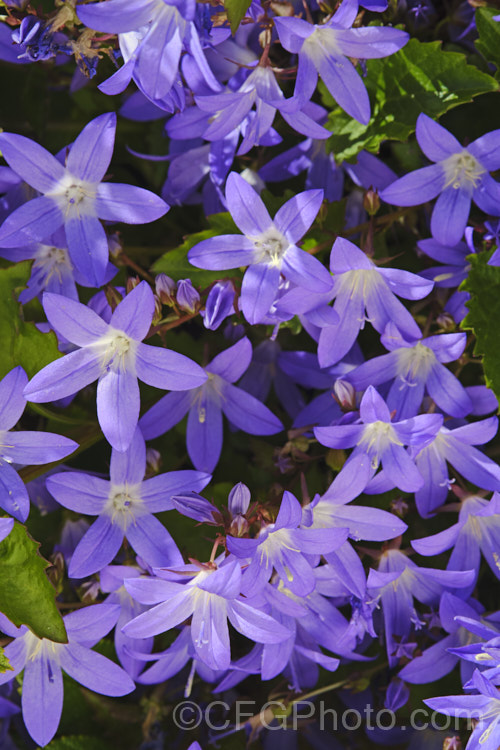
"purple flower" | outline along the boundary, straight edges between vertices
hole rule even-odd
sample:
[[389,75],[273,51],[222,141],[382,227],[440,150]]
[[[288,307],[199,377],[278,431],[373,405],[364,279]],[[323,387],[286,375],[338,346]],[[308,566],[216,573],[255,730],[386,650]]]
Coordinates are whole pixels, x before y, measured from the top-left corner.
[[[64,230],[61,226],[51,238],[47,238],[43,243],[39,243],[22,248],[0,249],[1,256],[15,262],[30,259],[34,260],[26,289],[19,294],[19,300],[23,305],[36,297],[40,297],[44,291],[62,295],[78,301],[77,283],[83,286],[89,286],[89,280],[73,266],[68,249]],[[107,283],[117,274],[117,268],[112,264],[108,262],[103,283]]]
[[0,507],[23,523],[29,515],[29,495],[24,483],[11,464],[31,465],[47,463],[60,460],[71,454],[79,445],[72,440],[53,433],[41,431],[12,431],[23,414],[26,404],[26,400],[23,395],[23,390],[29,380],[22,367],[18,366],[9,372],[0,382]]
[[[482,608],[472,599],[470,604],[448,592],[444,592],[441,598],[439,608],[439,617],[443,628],[449,634],[424,650],[421,655],[416,657],[400,671],[398,676],[407,682],[414,684],[424,684],[438,680],[453,670],[459,660],[458,655],[449,651],[478,639],[473,635],[462,625],[457,621],[457,617],[466,617],[475,621],[480,621]],[[460,662],[462,682],[466,682],[472,675],[472,669],[469,663],[463,660]],[[464,592],[463,588],[460,593]]]
[[210,475],[195,471],[178,471],[159,475],[143,481],[146,468],[146,447],[140,430],[136,428],[130,447],[125,452],[111,451],[110,482],[81,472],[68,472],[52,475],[47,479],[47,488],[56,500],[65,507],[80,513],[99,516],[82,538],[74,551],[69,567],[69,576],[73,578],[83,578],[100,570],[111,562],[117,553],[125,537],[143,560],[152,566],[175,565],[183,562],[177,547],[164,525],[151,514],[173,509],[172,496],[180,492],[202,490],[210,480]]
[[[140,615],[124,627],[125,634],[134,638],[143,638],[165,632],[192,616],[191,635],[197,657],[212,669],[228,669],[230,662],[230,647],[227,618],[236,630],[252,640],[261,643],[279,643],[288,637],[289,631],[265,613],[251,606],[240,596],[241,584],[241,569],[239,561],[234,559],[223,561],[217,563],[193,564],[174,570],[167,571],[156,569],[157,578],[128,579],[125,583],[127,590],[139,602],[154,606],[150,610]],[[191,575],[186,583],[186,573]]]
[[310,99],[316,88],[318,74],[341,108],[358,121],[366,125],[370,119],[370,105],[367,91],[361,78],[348,58],[362,59],[371,58],[381,58],[395,53],[405,45],[409,38],[407,33],[394,29],[375,26],[352,28],[358,12],[358,0],[344,0],[341,6],[324,25],[313,25],[301,19],[276,17],[274,20],[282,46],[289,51],[299,55],[299,62],[294,97],[298,106],[302,106]]
[[390,666],[395,666],[398,660],[394,635],[404,639],[408,637],[413,624],[417,629],[423,626],[413,605],[413,597],[426,605],[437,605],[444,589],[467,587],[474,579],[474,571],[445,571],[428,568],[421,568],[411,561],[403,551],[396,549],[388,549],[381,556],[378,570],[371,569],[368,578],[367,587],[372,595],[380,597],[383,609],[385,637]]
[[[318,288],[314,294],[308,289],[294,289],[284,295],[277,305],[278,310],[305,316],[310,323],[319,327],[318,359],[321,367],[328,367],[340,361],[352,348],[367,319],[378,332],[382,333],[389,322],[394,322],[401,333],[409,339],[418,339],[421,333],[412,316],[396,298],[395,294],[412,300],[421,299],[431,292],[433,283],[409,272],[393,268],[380,268],[361,250],[351,242],[339,237],[333,245],[330,260],[330,269],[334,275],[332,291],[322,294]],[[332,312],[327,302],[336,297]]]
[[299,528],[302,520],[302,509],[300,504],[292,493],[285,490],[276,522],[263,526],[258,536],[254,539],[226,537],[228,550],[237,557],[251,561],[243,574],[242,590],[248,597],[258,594],[269,580],[274,568],[282,582],[297,596],[306,596],[314,590],[316,581],[313,568],[307,559],[307,555],[325,554],[336,550],[347,540],[348,530],[344,528]]
[[203,52],[200,38],[195,23],[196,3],[191,0],[172,2],[153,0],[109,0],[78,6],[78,15],[82,22],[92,29],[103,32],[118,35],[121,50],[125,64],[109,79],[99,86],[104,93],[114,95],[122,92],[133,78],[143,93],[160,107],[164,106],[168,112],[172,88],[179,84],[179,64],[183,50],[187,51],[198,69],[197,73],[215,91],[219,85],[211,71]]
[[480,137],[466,147],[462,147],[452,134],[429,117],[422,113],[417,120],[416,131],[417,140],[424,154],[436,164],[415,171],[401,178],[381,192],[381,198],[387,202],[402,206],[418,205],[439,196],[432,213],[431,224],[432,235],[441,245],[454,246],[461,240],[467,223],[472,199],[487,214],[500,215],[500,187],[488,173],[500,168],[500,130],[495,130]]
[[249,340],[245,336],[234,345],[215,357],[205,369],[208,378],[205,384],[186,393],[171,393],[166,395],[141,418],[140,425],[145,438],[149,440],[162,434],[176,424],[189,412],[187,427],[187,445],[188,453],[195,467],[201,471],[212,472],[218,462],[222,448],[222,411],[235,427],[251,434],[262,435],[275,434],[283,429],[282,423],[270,410],[254,397],[233,384],[249,366],[252,354],[252,348]]
[[500,579],[500,559],[497,551],[500,547],[500,497],[499,493],[494,493],[490,501],[475,495],[468,495],[461,502],[458,522],[447,529],[431,536],[411,541],[412,546],[419,554],[427,556],[440,554],[446,550],[454,547],[447,566],[447,570],[474,570],[476,577],[473,583],[475,584],[478,575],[482,553],[495,576]]
[[464,388],[457,379],[442,363],[456,361],[461,355],[466,345],[466,333],[436,335],[409,342],[402,337],[394,323],[388,323],[381,340],[390,353],[371,359],[347,374],[347,378],[357,390],[363,390],[370,385],[380,385],[393,380],[386,401],[390,412],[395,411],[395,419],[404,419],[417,415],[421,405],[426,390],[438,407],[448,414],[455,417],[464,417],[472,411],[472,402]]
[[0,133],[0,148],[8,164],[30,185],[42,195],[22,205],[9,215],[0,228],[0,247],[15,247],[45,240],[64,225],[70,257],[74,265],[90,284],[100,286],[103,282],[108,264],[108,240],[99,219],[134,224],[148,223],[162,217],[169,208],[163,200],[148,190],[128,185],[102,182],[112,156],[116,126],[116,114],[110,113],[101,115],[88,123],[71,146],[65,166],[41,146],[26,137],[11,133]]
[[478,719],[467,744],[466,750],[497,750],[500,740],[500,693],[496,687],[477,670],[475,670],[471,686],[480,694],[441,697],[424,700],[424,703],[434,710],[449,716]]
[[49,322],[56,331],[80,348],[64,357],[49,364],[32,379],[24,391],[28,400],[38,403],[56,400],[74,394],[97,379],[97,412],[99,423],[108,441],[116,450],[125,451],[130,444],[139,418],[140,402],[138,379],[156,388],[188,390],[203,383],[207,377],[199,366],[180,353],[140,343],[149,331],[155,308],[154,296],[147,282],[143,281],[118,304],[108,324],[88,307],[65,297],[45,293],[43,299],[44,308]]
[[100,694],[111,696],[123,696],[134,690],[134,683],[124,670],[102,655],[90,649],[115,625],[119,610],[116,605],[100,604],[72,612],[64,618],[68,639],[68,644],[56,643],[44,638],[40,639],[24,626],[16,632],[17,638],[4,648],[13,670],[0,674],[0,685],[8,682],[24,669],[22,697],[23,718],[29,733],[36,743],[42,746],[48,744],[57,731],[63,706],[63,685],[62,670],[83,686]]
[[322,293],[326,292],[332,287],[332,280],[328,272],[316,258],[298,248],[296,244],[310,227],[320,207],[323,196],[322,191],[317,190],[300,193],[285,203],[272,220],[258,194],[242,177],[233,172],[227,177],[226,200],[230,213],[243,235],[224,235],[204,240],[191,248],[188,255],[189,261],[197,267],[213,270],[221,270],[249,266],[243,278],[240,302],[242,311],[249,323],[254,324],[262,320],[276,299],[281,275],[303,288]]
[[447,466],[447,461],[466,479],[482,489],[500,492],[500,466],[474,447],[490,441],[497,432],[498,420],[495,416],[453,429],[449,429],[443,426],[433,440],[421,449],[417,447],[413,449],[414,460],[424,480],[424,485],[414,494],[418,512],[425,518],[445,502],[451,483]]
[[[227,137],[230,133],[244,124],[243,132],[244,138],[238,150],[238,155],[246,154],[253,146],[261,144],[272,126],[277,109],[289,125],[301,134],[318,139],[326,139],[331,134],[307,114],[307,101],[298,106],[293,100],[286,100],[278,84],[274,73],[271,67],[257,65],[246,78],[237,91],[227,90],[221,93],[195,97],[196,103],[200,110],[210,116],[207,127],[202,134],[206,141],[217,141]],[[256,110],[251,112],[255,104]]]
[[361,400],[360,409],[360,422],[323,427],[314,427],[314,434],[320,443],[334,449],[355,447],[355,449],[344,465],[327,492],[327,496],[338,498],[337,502],[347,502],[358,496],[366,487],[382,462],[385,477],[391,482],[391,487],[395,486],[406,492],[414,492],[422,487],[424,480],[413,460],[403,446],[415,445],[422,446],[434,439],[443,421],[442,416],[437,414],[426,414],[392,423],[389,408],[373,386],[369,386]]

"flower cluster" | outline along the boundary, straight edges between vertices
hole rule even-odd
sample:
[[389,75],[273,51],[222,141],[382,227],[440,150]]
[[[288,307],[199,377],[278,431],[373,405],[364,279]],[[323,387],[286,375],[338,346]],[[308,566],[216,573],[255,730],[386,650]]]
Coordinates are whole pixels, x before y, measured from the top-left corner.
[[[436,117],[469,95],[443,88],[423,111],[386,133],[398,140],[417,134],[407,151],[386,145],[377,158],[376,131],[392,122],[379,114],[385,100],[383,67],[413,59],[412,45],[438,12],[431,3],[344,0],[333,5],[252,0],[236,24],[233,5],[186,0],[115,0],[61,3],[47,16],[24,0],[6,0],[0,21],[0,57],[18,73],[39,62],[80,105],[80,127],[69,127],[59,143],[16,126],[0,131],[0,284],[5,312],[5,362],[0,362],[0,566],[8,596],[0,590],[0,720],[0,747],[13,748],[19,740],[49,748],[64,717],[63,692],[77,683],[95,694],[126,699],[143,718],[143,750],[186,745],[186,737],[165,735],[165,705],[183,695],[204,703],[203,682],[215,696],[237,696],[256,683],[259,697],[282,695],[286,711],[305,698],[340,688],[335,698],[348,707],[378,703],[393,712],[408,704],[412,686],[436,682],[459,666],[465,695],[427,698],[425,704],[437,712],[476,719],[467,749],[496,750],[500,745],[500,604],[490,592],[500,578],[500,467],[489,444],[498,432],[498,373],[487,369],[487,388],[463,322],[471,297],[461,286],[477,263],[498,293],[500,254],[500,129],[475,128],[461,140]],[[54,521],[42,550],[52,563],[50,610],[67,638],[54,641],[19,604],[10,544],[24,525],[37,538]],[[497,95],[494,58],[479,62],[473,75]],[[467,47],[477,30],[468,15],[459,33],[447,16],[449,38]],[[245,727],[250,741],[270,727],[258,715],[231,727],[230,736]],[[303,736],[314,748],[332,745],[306,724]],[[435,83],[417,67],[412,75],[429,97]],[[332,132],[345,151],[337,159],[328,146]],[[438,747],[458,747],[456,739],[438,732]],[[164,137],[167,155],[143,154]],[[492,35],[497,16],[477,11]],[[402,735],[394,733],[373,742],[399,743]],[[122,94],[118,119],[112,97]],[[197,739],[215,741],[204,728]],[[424,54],[439,54],[432,42]]]

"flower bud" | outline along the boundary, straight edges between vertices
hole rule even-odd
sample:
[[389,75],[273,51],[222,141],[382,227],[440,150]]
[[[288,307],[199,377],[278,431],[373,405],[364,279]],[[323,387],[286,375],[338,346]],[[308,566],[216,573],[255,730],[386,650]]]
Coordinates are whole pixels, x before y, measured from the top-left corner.
[[391,682],[388,687],[384,704],[387,710],[394,712],[406,704],[410,696],[410,692],[408,688],[402,680],[395,677]]
[[216,330],[221,324],[225,318],[234,313],[234,304],[235,290],[231,281],[220,281],[215,284],[210,291],[206,303],[205,310],[200,313],[202,315],[205,328],[212,330]]
[[221,522],[221,515],[217,508],[204,498],[196,493],[192,492],[181,495],[176,495],[171,498],[174,506],[181,514],[202,523],[207,523],[212,525],[216,525]]
[[155,286],[157,295],[163,304],[173,306],[176,287],[175,281],[162,272],[155,277]]
[[193,287],[192,282],[188,279],[178,281],[176,298],[178,307],[182,310],[191,314],[194,314],[199,307],[200,300],[200,296],[196,289]]
[[126,294],[128,294],[140,284],[141,282],[140,278],[137,276],[133,278],[128,278],[126,284]]
[[160,469],[161,463],[161,454],[155,449],[151,448],[147,448],[146,453],[146,474],[150,475],[158,473]]
[[363,206],[369,216],[374,216],[378,211],[380,207],[380,200],[377,191],[370,189],[365,192],[363,202]]
[[228,496],[228,506],[232,515],[244,515],[248,509],[250,502],[251,496],[249,488],[244,484],[240,482],[232,488]]
[[121,242],[118,231],[108,236],[108,246],[111,257],[116,259],[121,253],[123,249]]
[[348,411],[354,411],[356,408],[356,393],[354,387],[346,380],[338,378],[335,382],[333,389],[334,395],[343,410]]
[[162,303],[158,296],[155,293],[154,298],[154,302],[155,304],[153,317],[152,321],[152,325],[155,326],[159,324],[163,317],[162,312],[162,307],[163,309]]

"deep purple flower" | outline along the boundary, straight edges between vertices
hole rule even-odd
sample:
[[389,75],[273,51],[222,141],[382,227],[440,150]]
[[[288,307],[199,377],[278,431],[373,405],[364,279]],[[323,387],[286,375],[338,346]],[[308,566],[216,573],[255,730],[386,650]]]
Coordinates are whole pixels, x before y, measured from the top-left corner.
[[24,391],[28,400],[39,403],[56,400],[74,394],[97,379],[97,414],[100,425],[108,441],[116,450],[125,451],[130,444],[139,418],[140,402],[138,379],[156,388],[188,390],[203,383],[207,377],[200,367],[186,357],[173,351],[140,343],[149,331],[155,308],[154,296],[148,284],[143,280],[118,305],[113,313],[109,324],[86,306],[59,295],[44,294],[43,303],[48,320],[56,331],[80,348],[47,366],[32,379]]

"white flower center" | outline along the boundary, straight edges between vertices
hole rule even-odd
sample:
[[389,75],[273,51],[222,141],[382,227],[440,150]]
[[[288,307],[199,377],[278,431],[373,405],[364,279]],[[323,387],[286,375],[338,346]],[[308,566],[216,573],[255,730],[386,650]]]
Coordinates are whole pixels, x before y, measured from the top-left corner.
[[258,237],[253,240],[256,251],[255,256],[255,262],[260,263],[265,263],[271,266],[281,267],[282,259],[289,245],[284,236],[273,227],[271,228]]
[[131,523],[135,523],[135,519],[137,515],[142,515],[144,511],[144,505],[140,495],[141,483],[133,485],[113,485],[111,486],[104,512],[111,517],[111,521],[119,526],[125,533],[127,528]]
[[391,444],[402,446],[404,445],[398,438],[394,428],[391,423],[380,420],[366,425],[358,445],[364,448],[368,454],[372,455],[372,464],[373,468],[378,468],[379,458]]
[[103,371],[111,369],[115,371],[119,370],[128,371],[135,369],[135,358],[138,342],[128,336],[122,331],[111,329],[111,332],[100,338],[96,343],[102,350],[102,367]]
[[334,29],[326,26],[316,26],[313,32],[304,42],[302,50],[315,62],[320,60],[326,56],[336,58],[333,62],[338,66],[342,67],[341,59],[343,56],[336,39],[336,33]]
[[63,275],[65,275],[73,269],[73,267],[66,249],[42,244],[39,247],[34,264],[34,268],[44,268],[46,275],[46,282],[55,274],[61,280]]
[[49,198],[54,199],[65,215],[66,219],[77,218],[88,215],[95,215],[95,205],[97,184],[83,181],[67,172],[54,190],[46,194]]
[[419,341],[416,345],[410,348],[402,348],[397,353],[398,358],[397,375],[403,380],[405,384],[411,386],[416,385],[415,381],[426,381],[428,376],[436,362],[436,358],[434,352]]
[[475,188],[479,183],[481,177],[486,171],[474,156],[473,157],[465,148],[462,152],[452,155],[441,162],[443,168],[445,173],[445,187],[452,186],[455,190],[464,187],[470,187]]

